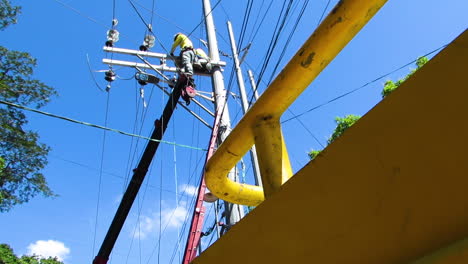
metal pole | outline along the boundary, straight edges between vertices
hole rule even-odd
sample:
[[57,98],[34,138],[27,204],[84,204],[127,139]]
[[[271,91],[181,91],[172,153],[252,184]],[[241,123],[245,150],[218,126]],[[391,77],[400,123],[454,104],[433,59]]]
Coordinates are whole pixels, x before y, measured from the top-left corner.
[[[205,163],[209,160],[214,152],[216,143],[220,144],[228,136],[230,129],[230,121],[228,108],[226,104],[226,93],[224,86],[223,77],[219,66],[214,66],[212,73],[212,80],[214,99],[216,111],[215,112],[215,118]],[[203,198],[206,187],[203,174],[197,196],[197,200],[194,211],[184,254],[182,264],[189,264],[196,256],[196,250],[200,244],[201,233],[203,225],[205,210],[203,203]],[[214,28],[214,23],[211,14],[211,6],[209,0],[203,0],[203,7],[206,20],[207,33],[209,46],[210,56],[212,60],[219,61],[219,55]],[[233,209],[225,213],[229,215],[225,221],[232,225],[238,222],[243,216],[243,207],[239,205],[235,205],[226,203],[224,207]],[[228,175],[232,180],[236,177],[233,168]]]
[[[227,23],[231,46],[235,69],[236,69],[237,81],[240,93],[242,103],[243,113],[245,114],[248,110],[250,106],[249,105],[245,89],[243,75],[241,70],[237,52],[237,49],[234,37],[232,26],[229,20]],[[250,149],[250,156],[253,168],[255,184],[259,186],[262,186],[261,176],[257,157],[257,153],[255,145]]]
[[253,89],[255,99],[258,100],[259,96],[256,85],[252,71],[249,68],[248,73],[251,85],[252,91]]
[[[136,169],[134,169],[134,173],[128,186],[102,244],[98,253],[93,262],[93,264],[106,264],[117,239],[134,201],[143,182],[149,167],[160,143],[156,141],[149,141]],[[151,136],[151,139],[161,140],[181,94],[181,90],[184,82],[179,78],[173,91],[164,109],[160,119],[155,121],[155,128]]]
[[[213,89],[215,101],[215,106],[218,111],[222,111],[218,136],[219,144],[225,140],[231,130],[229,112],[226,100],[226,91],[224,87],[224,83],[221,70],[219,66],[215,66],[213,69],[212,78]],[[220,60],[212,12],[211,5],[209,0],[203,0],[203,5],[207,35],[210,58],[215,61],[219,61]],[[235,204],[230,204],[225,201],[226,215],[226,225],[231,226],[238,222],[244,215],[243,206]],[[235,180],[235,173],[232,168],[228,175],[229,179]]]

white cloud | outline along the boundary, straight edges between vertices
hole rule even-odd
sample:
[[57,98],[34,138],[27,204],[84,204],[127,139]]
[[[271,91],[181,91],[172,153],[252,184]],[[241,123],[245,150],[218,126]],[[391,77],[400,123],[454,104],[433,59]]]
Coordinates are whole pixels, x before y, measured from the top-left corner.
[[131,235],[136,237],[135,238],[145,239],[146,238],[148,234],[152,233],[158,225],[159,221],[159,220],[156,214],[154,214],[150,216],[140,216],[140,224],[136,226],[135,227]]
[[63,261],[67,258],[70,253],[70,249],[69,248],[65,246],[65,244],[59,241],[53,240],[39,240],[34,243],[30,244],[28,247],[28,255],[37,255],[45,258],[50,257],[57,257],[58,261]]
[[197,194],[198,188],[194,186],[186,184],[183,184],[179,186],[179,191],[184,193],[188,195],[189,196],[193,196]]
[[135,227],[132,231],[131,236],[135,236],[135,238],[145,239],[148,235],[154,232],[159,229],[159,218],[162,222],[162,229],[166,228],[171,229],[180,228],[184,222],[188,212],[186,206],[186,202],[180,202],[178,207],[174,208],[173,207],[164,209],[161,212],[161,218],[158,213],[152,213],[148,215],[144,215],[140,216],[140,224],[135,226]]
[[185,202],[181,202],[178,207],[174,208],[169,208],[162,211],[162,218],[163,226],[167,226],[169,228],[180,228],[183,223],[187,214],[186,204]]

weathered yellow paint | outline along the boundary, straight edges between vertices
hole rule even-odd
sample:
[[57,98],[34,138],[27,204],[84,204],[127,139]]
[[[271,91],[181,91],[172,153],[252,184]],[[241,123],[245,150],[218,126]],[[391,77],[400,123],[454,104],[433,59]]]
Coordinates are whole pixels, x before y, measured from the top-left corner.
[[258,157],[259,164],[262,177],[263,190],[266,198],[267,198],[278,190],[284,182],[285,183],[292,175],[292,169],[290,164],[286,146],[283,139],[280,122],[279,119],[273,119],[261,120],[254,126],[253,131]]
[[[467,160],[468,140],[468,91],[466,63],[468,59],[468,30],[407,80],[395,91],[370,111],[329,146],[316,158],[283,185],[281,189],[258,206],[219,240],[194,260],[194,264],[269,263],[374,264],[389,264],[410,263],[429,255],[468,236],[468,164]],[[454,251],[450,252],[443,262],[421,262],[426,263],[468,263],[465,245],[460,256]],[[232,254],[233,249],[242,254]]]
[[[256,186],[237,183],[227,178],[228,173],[248,150],[254,145],[256,140],[262,140],[259,144],[277,144],[277,132],[272,136],[267,129],[263,130],[256,128],[264,122],[270,120],[277,122],[283,113],[329,63],[346,45],[384,4],[388,0],[341,0],[319,27],[309,38],[259,99],[248,112],[210,159],[205,168],[206,183],[212,193],[221,199],[234,203],[256,206],[264,200],[264,195],[262,189]],[[284,180],[270,179],[279,175],[284,171],[289,171],[290,164],[284,160],[277,164],[285,164],[286,168],[282,168],[263,162],[270,167],[260,169],[269,173],[261,176],[270,184],[267,188],[267,193],[276,192],[280,188],[279,182]],[[258,158],[263,161],[270,160],[275,160],[282,155],[283,147],[281,152],[263,152],[257,145]],[[275,148],[265,146],[265,150]],[[286,174],[281,179],[288,178]],[[254,130],[257,131],[254,139]]]

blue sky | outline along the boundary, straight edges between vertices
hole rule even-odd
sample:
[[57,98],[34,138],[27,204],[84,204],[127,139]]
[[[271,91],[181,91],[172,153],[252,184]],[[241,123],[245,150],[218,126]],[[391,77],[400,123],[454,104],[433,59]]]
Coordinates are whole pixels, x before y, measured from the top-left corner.
[[[33,113],[27,113],[30,129],[40,133],[41,141],[52,147],[47,168],[43,170],[51,187],[59,196],[53,199],[39,197],[0,216],[0,243],[9,243],[18,255],[31,252],[59,254],[67,264],[90,263],[96,254],[113,217],[126,184],[126,180],[141,154],[146,141],[111,132],[105,133],[101,130]],[[39,62],[34,76],[58,90],[60,95],[42,110],[75,119],[147,136],[151,133],[153,120],[159,117],[168,97],[156,87],[144,86],[147,107],[143,108],[139,92],[140,87],[133,79],[134,69],[116,68],[119,79],[113,83],[109,94],[101,91],[95,84],[92,74],[101,88],[106,86],[102,72],[89,72],[87,56],[93,71],[109,69],[100,61],[108,55],[101,50],[113,16],[113,1],[44,0],[40,1],[12,1],[24,7],[17,23],[1,33],[0,44],[11,49],[30,52]],[[462,0],[439,1],[435,0],[395,1],[388,2],[370,22],[321,74],[283,116],[285,120],[361,86],[414,60],[418,57],[447,44],[467,28],[468,1]],[[193,197],[193,192],[201,173],[205,152],[177,146],[162,144],[115,247],[110,263],[158,263],[169,263],[175,251],[174,263],[178,262],[178,253],[174,249]],[[334,117],[349,114],[363,115],[381,100],[380,93],[385,80],[402,78],[415,66],[408,66],[351,94],[299,117],[310,133],[295,119],[282,124],[294,172],[298,170],[308,162],[307,152],[325,145],[335,126]],[[196,28],[202,18],[201,1],[175,1],[154,1],[153,29],[162,45],[156,44],[152,51],[165,53],[170,47],[173,35],[178,31],[191,32],[195,46],[203,46],[198,39],[206,39],[203,24]],[[164,139],[169,141],[205,149],[208,142],[209,130],[180,107],[175,112]],[[116,0],[115,11],[121,38],[116,47],[136,49],[140,45],[145,33],[145,26],[127,1]],[[213,11],[221,50],[230,54],[226,24],[227,19],[231,19],[238,39],[247,0],[223,2]],[[275,1],[253,43],[243,67],[244,73],[248,68],[258,73],[283,1]],[[280,70],[316,27],[327,0],[310,2],[280,65]],[[278,48],[271,61],[275,63],[303,2],[299,0],[283,35]],[[248,40],[258,13],[264,14],[266,3],[255,1],[245,36]],[[153,0],[140,0],[135,2],[143,18],[150,22]],[[229,103],[232,122],[237,123],[241,116],[240,102],[231,96]],[[197,78],[198,89],[209,92],[212,88],[208,77]],[[228,63],[224,77],[227,88],[231,69],[231,59],[223,57]],[[212,119],[192,103],[190,108],[211,123]],[[246,182],[252,182],[251,167],[246,157]],[[158,247],[160,220],[166,229]],[[207,204],[210,213],[204,231],[213,223],[213,212]],[[269,66],[263,80],[268,81],[273,65]],[[116,56],[115,59],[132,60],[129,56]],[[203,237],[203,246],[208,245],[209,239]],[[239,93],[235,84],[231,92]],[[261,84],[258,91],[264,91],[265,85]],[[331,1],[329,11],[337,1]],[[182,255],[185,244],[184,240],[181,245]]]

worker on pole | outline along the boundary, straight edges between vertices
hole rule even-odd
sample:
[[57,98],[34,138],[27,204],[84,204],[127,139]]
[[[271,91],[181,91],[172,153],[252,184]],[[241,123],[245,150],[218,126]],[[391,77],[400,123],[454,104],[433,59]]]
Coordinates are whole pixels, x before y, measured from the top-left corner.
[[173,58],[175,49],[179,46],[180,50],[181,50],[180,55],[182,62],[183,67],[182,72],[190,77],[193,75],[193,65],[192,65],[195,59],[195,55],[192,42],[191,41],[187,36],[181,33],[177,33],[174,37],[174,42],[171,49],[170,54]]

